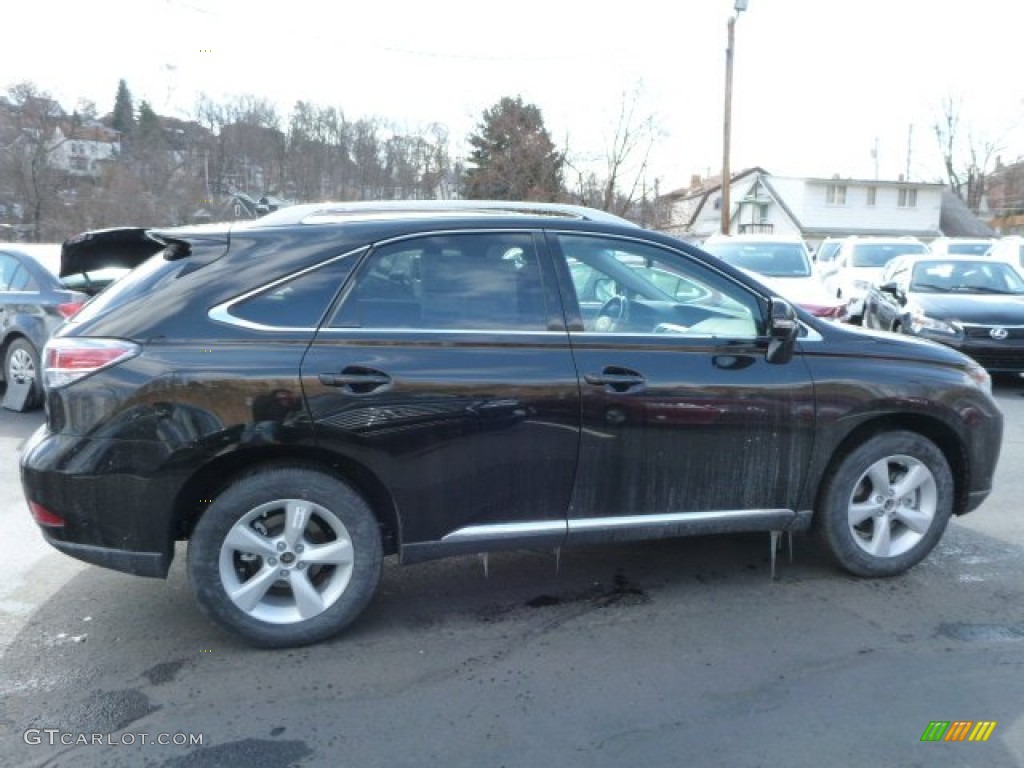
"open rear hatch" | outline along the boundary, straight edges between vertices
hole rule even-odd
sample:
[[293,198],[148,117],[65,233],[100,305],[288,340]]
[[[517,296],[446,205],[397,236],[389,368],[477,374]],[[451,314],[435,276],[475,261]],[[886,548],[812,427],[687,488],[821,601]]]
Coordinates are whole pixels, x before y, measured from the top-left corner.
[[60,278],[62,283],[68,288],[94,295],[122,275],[164,248],[167,244],[150,235],[148,229],[136,227],[121,227],[89,231],[65,240],[61,248]]

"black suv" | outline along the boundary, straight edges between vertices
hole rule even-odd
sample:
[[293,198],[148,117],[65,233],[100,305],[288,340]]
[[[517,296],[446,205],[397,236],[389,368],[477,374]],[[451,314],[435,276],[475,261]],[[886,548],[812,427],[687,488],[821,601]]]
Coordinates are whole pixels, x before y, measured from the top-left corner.
[[1001,442],[1002,422],[986,372],[966,356],[934,343],[840,327],[795,309],[752,278],[692,246],[598,212],[569,206],[466,202],[459,203],[296,205],[251,222],[149,232],[153,256],[82,309],[44,349],[47,423],[28,443],[21,460],[23,486],[33,515],[51,545],[85,561],[144,576],[166,576],[177,540],[188,540],[188,574],[197,602],[213,620],[259,646],[290,646],[326,639],[353,620],[373,596],[385,554],[407,563],[465,553],[740,531],[782,532],[811,529],[838,566],[862,576],[896,575],[923,559],[941,536],[950,516],[974,510],[989,494]]

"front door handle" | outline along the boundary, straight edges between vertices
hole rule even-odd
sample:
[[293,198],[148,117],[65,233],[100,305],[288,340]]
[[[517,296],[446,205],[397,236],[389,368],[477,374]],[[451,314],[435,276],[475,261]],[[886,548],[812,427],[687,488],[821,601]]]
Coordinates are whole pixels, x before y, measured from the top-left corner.
[[609,366],[603,369],[600,374],[590,373],[584,374],[584,379],[586,383],[597,386],[604,386],[607,391],[614,393],[623,393],[642,390],[646,383],[645,377],[637,372],[623,368]]
[[339,373],[319,373],[318,378],[320,383],[326,386],[341,388],[352,394],[368,394],[391,384],[391,377],[382,372],[371,369],[349,366]]

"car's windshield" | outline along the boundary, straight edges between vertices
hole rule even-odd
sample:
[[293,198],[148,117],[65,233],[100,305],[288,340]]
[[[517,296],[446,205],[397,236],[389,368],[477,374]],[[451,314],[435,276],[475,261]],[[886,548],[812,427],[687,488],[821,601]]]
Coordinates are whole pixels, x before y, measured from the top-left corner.
[[860,268],[876,268],[883,267],[892,259],[900,255],[906,254],[927,253],[926,246],[922,243],[906,242],[908,243],[863,243],[854,246],[849,266]]
[[798,243],[752,242],[705,243],[705,250],[731,265],[743,268],[767,277],[808,277],[811,273],[811,265],[805,249]]
[[1024,294],[1024,280],[1011,266],[998,262],[964,261],[942,260],[921,262],[914,267],[910,284],[910,291],[934,293],[1020,294]]

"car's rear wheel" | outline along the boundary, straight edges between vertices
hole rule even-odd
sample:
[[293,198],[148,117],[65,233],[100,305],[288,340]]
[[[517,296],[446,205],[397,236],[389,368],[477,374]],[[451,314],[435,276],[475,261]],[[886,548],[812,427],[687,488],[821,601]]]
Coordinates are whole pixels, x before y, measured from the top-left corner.
[[918,563],[933,549],[945,529],[952,511],[954,490],[952,472],[941,450],[927,438],[913,432],[895,431],[875,435],[843,457],[831,471],[820,495],[814,525],[816,535],[825,550],[840,567],[856,575],[871,577],[898,575]]
[[190,585],[200,607],[215,622],[260,647],[292,647],[320,641],[338,633],[361,613],[372,597],[380,576],[382,557],[380,530],[372,511],[360,495],[340,480],[317,470],[292,466],[276,466],[248,473],[217,496],[197,523],[189,544],[188,567]]
[[30,392],[24,403],[23,409],[27,410],[38,406],[42,400],[42,390],[40,378],[40,368],[39,355],[33,344],[24,338],[17,338],[8,345],[5,355],[4,366],[4,375],[8,387],[27,384],[30,388]]

